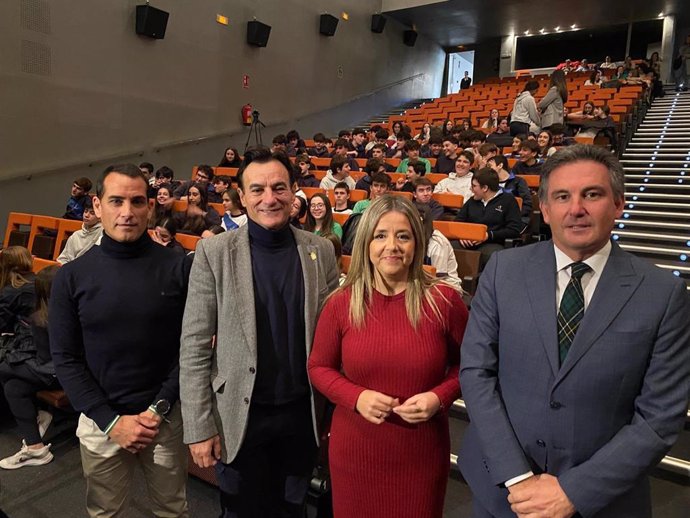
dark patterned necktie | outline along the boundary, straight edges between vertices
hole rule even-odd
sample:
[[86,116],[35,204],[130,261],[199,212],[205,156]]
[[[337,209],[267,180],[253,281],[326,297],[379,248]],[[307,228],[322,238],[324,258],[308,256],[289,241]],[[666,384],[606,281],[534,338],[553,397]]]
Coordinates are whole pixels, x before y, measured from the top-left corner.
[[562,365],[567,355],[578,328],[584,312],[584,296],[581,281],[582,276],[591,269],[588,265],[582,262],[575,262],[570,265],[571,271],[571,278],[563,294],[558,313],[558,329],[559,351],[560,364]]

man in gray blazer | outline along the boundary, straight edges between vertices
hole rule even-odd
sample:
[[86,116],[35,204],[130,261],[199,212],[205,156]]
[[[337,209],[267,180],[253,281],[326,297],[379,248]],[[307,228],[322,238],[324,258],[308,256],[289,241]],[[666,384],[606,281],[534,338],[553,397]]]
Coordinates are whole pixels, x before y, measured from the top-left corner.
[[554,240],[494,254],[482,275],[462,347],[460,381],[471,420],[459,454],[461,471],[474,493],[474,517],[556,517],[639,518],[652,516],[647,474],[671,448],[685,420],[690,384],[690,303],[683,281],[620,249],[609,237],[616,218],[621,216],[624,205],[624,173],[618,161],[600,147],[577,145],[562,149],[545,162],[540,188],[540,205],[546,222],[550,225]]
[[196,464],[202,467],[215,466],[220,490],[223,517],[302,517],[304,502],[315,459],[317,437],[314,399],[307,375],[306,364],[318,312],[327,295],[337,287],[338,271],[332,244],[322,237],[293,228],[288,221],[294,194],[293,169],[286,155],[261,147],[247,152],[238,176],[240,197],[247,210],[248,225],[199,243],[192,268],[181,341],[180,377],[184,435]]

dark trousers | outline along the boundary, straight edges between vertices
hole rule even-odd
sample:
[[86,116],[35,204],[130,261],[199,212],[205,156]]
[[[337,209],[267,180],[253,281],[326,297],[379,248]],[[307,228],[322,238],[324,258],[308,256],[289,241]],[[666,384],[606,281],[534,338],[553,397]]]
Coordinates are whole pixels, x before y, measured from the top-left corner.
[[304,518],[304,503],[314,467],[317,450],[313,431],[310,400],[306,398],[297,402],[279,406],[265,406],[253,404],[250,409],[246,435],[238,454],[230,464],[216,463],[216,472],[221,494],[221,518]]
[[520,134],[528,135],[530,126],[528,123],[525,123],[514,121],[510,123],[510,135],[514,137]]
[[[17,423],[21,437],[30,445],[37,444],[42,442],[38,429],[37,420],[37,410],[35,396],[37,391],[52,388],[48,386],[30,369],[24,364],[10,366],[6,363],[0,363],[0,382],[3,386],[6,400]],[[57,386],[57,380],[54,385]]]

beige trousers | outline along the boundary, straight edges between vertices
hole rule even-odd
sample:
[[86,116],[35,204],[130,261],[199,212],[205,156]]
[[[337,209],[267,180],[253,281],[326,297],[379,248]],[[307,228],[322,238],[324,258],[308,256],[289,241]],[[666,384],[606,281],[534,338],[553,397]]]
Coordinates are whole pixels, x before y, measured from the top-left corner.
[[147,486],[152,508],[153,515],[160,518],[185,518],[189,516],[186,498],[186,488],[188,453],[182,439],[182,422],[179,402],[171,411],[167,421],[161,423],[158,435],[152,444],[137,454],[133,454],[123,449],[102,432],[93,421],[81,414],[77,431],[80,442],[82,465],[87,484],[86,506],[90,518],[122,518],[126,516],[129,502],[130,487],[136,466],[141,466]]

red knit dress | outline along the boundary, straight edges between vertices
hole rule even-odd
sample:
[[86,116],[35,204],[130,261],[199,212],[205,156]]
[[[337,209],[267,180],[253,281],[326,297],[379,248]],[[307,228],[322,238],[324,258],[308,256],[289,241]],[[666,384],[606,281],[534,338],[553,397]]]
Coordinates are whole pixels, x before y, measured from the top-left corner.
[[427,422],[415,425],[409,424],[393,413],[380,425],[370,423],[355,411],[357,399],[363,390],[371,389],[399,399],[401,403],[416,394],[433,391],[447,410],[459,395],[459,370],[460,346],[468,316],[467,310],[457,291],[444,285],[439,288],[445,299],[437,294],[435,298],[443,317],[441,323],[434,317],[421,319],[416,332],[407,318],[404,293],[387,297],[375,291],[364,326],[358,330],[349,324],[349,289],[332,297],[324,307],[318,322],[309,363],[309,374],[314,387],[336,404],[331,427],[329,454],[335,518],[441,518],[449,469],[450,444],[447,411],[441,410]]

